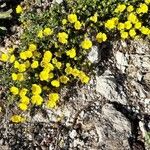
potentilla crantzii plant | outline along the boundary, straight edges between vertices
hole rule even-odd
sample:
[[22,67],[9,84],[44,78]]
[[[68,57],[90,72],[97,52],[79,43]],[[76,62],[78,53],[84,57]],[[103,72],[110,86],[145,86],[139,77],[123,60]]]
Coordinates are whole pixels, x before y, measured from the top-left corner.
[[82,84],[86,84],[90,81],[89,71],[90,73],[89,67],[90,63],[87,59],[87,55],[90,51],[93,45],[113,40],[113,35],[118,37],[123,40],[147,36],[148,37],[150,36],[149,21],[150,0],[138,0],[122,2],[115,0],[110,1],[90,0],[85,1],[81,0],[67,0],[59,4],[55,3],[45,9],[46,10],[37,9],[36,5],[31,3],[28,1],[24,3],[24,8],[19,5],[16,9],[16,13],[20,14],[20,21],[22,24],[23,33],[20,38],[20,45],[16,48],[10,48],[8,54],[1,54],[1,61],[9,64],[11,72],[10,79],[10,90],[9,94],[18,108],[18,113],[22,112],[21,115],[15,114],[12,116],[11,121],[16,123],[25,121],[24,115],[34,106],[44,107],[46,109],[54,109],[59,102],[60,97],[59,92],[60,88],[72,82],[80,81]]

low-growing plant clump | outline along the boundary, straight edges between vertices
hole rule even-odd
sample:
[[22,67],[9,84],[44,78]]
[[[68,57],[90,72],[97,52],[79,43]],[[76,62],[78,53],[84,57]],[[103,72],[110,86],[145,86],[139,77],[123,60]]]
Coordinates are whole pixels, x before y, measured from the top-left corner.
[[17,114],[15,114],[11,117],[11,121],[17,123],[25,121],[26,112],[30,111],[34,106],[38,107],[42,107],[46,109],[53,109],[58,105],[60,97],[59,92],[61,87],[73,82],[79,82],[86,85],[90,79],[90,67],[91,63],[87,60],[87,56],[93,45],[99,45],[105,42],[113,41],[113,39],[123,39],[121,40],[132,39],[142,37],[150,37],[149,18],[150,0],[136,0],[123,2],[119,2],[116,0],[109,1],[89,0],[85,1],[79,0],[71,1],[73,0],[67,0],[59,4],[55,3],[43,10],[38,9],[27,1],[25,1],[23,6],[18,5],[15,12],[20,15],[20,21],[22,24],[23,33],[20,38],[20,45],[17,47],[10,47],[7,53],[2,53],[0,60],[8,66],[11,73],[9,79],[8,85],[9,90],[8,94],[12,104],[18,107]]

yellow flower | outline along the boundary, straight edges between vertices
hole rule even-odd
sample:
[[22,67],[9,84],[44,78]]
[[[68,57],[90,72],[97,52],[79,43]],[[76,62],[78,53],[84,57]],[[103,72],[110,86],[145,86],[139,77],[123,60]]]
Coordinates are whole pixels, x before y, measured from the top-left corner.
[[105,24],[105,27],[109,29],[111,29],[115,28],[115,25],[113,21],[112,20],[108,20]]
[[119,4],[115,10],[116,13],[122,12],[126,9],[126,5],[122,4]]
[[115,25],[115,27],[118,23],[119,19],[116,17],[115,17],[111,19],[114,23]]
[[80,30],[81,29],[81,25],[80,21],[76,21],[74,25],[74,27],[76,30]]
[[21,6],[19,4],[16,8],[16,13],[19,14],[23,12],[23,10]]
[[24,80],[24,76],[23,73],[18,73],[17,76],[17,80],[19,81],[23,81]]
[[59,34],[58,32],[58,41],[63,44],[66,44],[68,41],[67,42],[68,38],[68,34],[64,32],[60,32]]
[[83,83],[87,84],[89,82],[90,78],[87,76],[86,76],[82,78],[81,81]]
[[33,95],[31,98],[31,100],[32,104],[37,105],[37,106],[42,105],[43,101],[43,98],[39,95]]
[[71,74],[73,70],[69,65],[65,70],[66,75],[67,74]]
[[87,84],[89,82],[90,78],[82,71],[80,71],[78,76],[82,83],[86,83]]
[[25,96],[28,90],[25,88],[24,88],[20,90],[19,95],[21,97]]
[[27,69],[28,68],[29,68],[31,64],[30,65],[30,61],[26,60],[28,61],[24,61],[26,62],[24,63]]
[[20,52],[20,54],[19,54],[21,59],[26,60],[27,59],[26,52]]
[[52,61],[53,64],[55,64],[59,61],[55,58],[53,58]]
[[136,33],[135,29],[131,29],[129,30],[129,34],[131,37],[135,37]]
[[31,58],[33,55],[34,54],[30,51],[29,50],[25,51],[25,54],[27,58]]
[[57,80],[52,80],[51,83],[51,85],[55,87],[59,87],[60,86],[60,82]]
[[53,64],[49,63],[46,63],[44,67],[44,70],[48,72],[52,71],[53,69],[54,71],[54,67]]
[[150,4],[150,0],[145,0],[145,2],[147,5]]
[[20,123],[25,121],[25,118],[19,115],[13,115],[10,120],[15,123]]
[[37,50],[37,46],[34,44],[30,44],[28,50],[32,52],[36,50]]
[[39,65],[38,61],[33,61],[32,65],[31,63],[31,68],[37,68]]
[[120,30],[124,30],[125,26],[124,23],[118,23],[117,29]]
[[75,23],[77,20],[77,15],[75,14],[69,14],[68,17],[68,21],[71,23]]
[[49,73],[49,79],[52,79],[54,77],[54,73],[50,72],[52,73]]
[[56,102],[54,101],[49,101],[51,100],[47,101],[46,106],[47,108],[51,108],[51,109],[56,107]]
[[19,110],[26,111],[28,107],[27,106],[25,103],[20,103],[19,102],[18,107],[21,109]]
[[26,71],[26,67],[25,64],[20,64],[18,70],[20,72],[25,72]]
[[4,62],[7,62],[8,58],[9,58],[8,54],[4,54],[4,52],[1,56],[0,60]]
[[79,70],[75,68],[75,69],[72,70],[71,74],[75,77],[77,77],[79,75],[80,71]]
[[80,78],[81,82],[87,84],[89,82],[90,78],[87,76],[83,76],[85,77]]
[[43,32],[45,36],[47,36],[52,35],[53,31],[49,28],[45,28]]
[[13,86],[10,88],[10,92],[14,95],[17,95],[19,93],[19,89],[17,87]]
[[59,98],[60,98],[58,93],[53,93],[49,94],[49,100],[54,101],[55,101],[55,102],[59,100]]
[[145,35],[148,35],[150,33],[150,29],[144,26],[143,25],[140,29],[141,33]]
[[56,107],[56,103],[58,102],[59,98],[59,94],[57,93],[52,93],[50,94],[49,95],[49,99],[46,104],[46,105],[48,108],[52,108]]
[[105,26],[107,28],[110,30],[115,28],[118,23],[118,18],[115,17],[115,18],[110,19],[106,21]]
[[95,24],[97,21],[98,14],[96,12],[93,17],[92,15],[90,18],[91,22],[92,20]]
[[125,24],[125,27],[128,31],[132,26],[132,25],[130,21],[127,21],[123,24]]
[[71,50],[66,51],[66,55],[70,57],[70,58],[74,58],[76,55],[76,51],[73,47]]
[[69,79],[67,76],[63,75],[64,76],[60,76],[60,78],[59,78],[61,83],[68,84],[66,83],[70,80]]
[[45,67],[47,63],[48,65],[48,62],[45,62],[43,59],[40,63],[41,68],[42,67]]
[[121,38],[125,39],[128,38],[128,32],[122,31],[121,32]]
[[14,68],[19,68],[20,65],[18,61],[15,61],[14,64]]
[[148,7],[145,3],[141,3],[140,6],[140,12],[143,13],[147,13],[148,11]]
[[15,60],[15,56],[13,55],[11,55],[9,61],[11,63],[13,63]]
[[43,59],[44,62],[50,62],[52,58],[52,53],[49,51],[45,51]]
[[129,21],[134,24],[138,22],[138,18],[137,17],[134,13],[130,13],[127,18],[128,20]]
[[43,80],[47,81],[49,78],[49,72],[45,71],[40,72],[40,75],[39,76],[41,81],[45,81]]
[[55,64],[58,69],[60,69],[62,65],[62,63],[60,62],[58,62]]
[[67,20],[65,19],[64,20],[63,18],[62,23],[64,26],[67,22]]
[[39,38],[43,38],[43,31],[41,29],[37,34],[38,39]]
[[136,29],[140,29],[142,25],[142,23],[141,22],[137,22],[134,26]]
[[17,80],[17,74],[16,73],[12,73],[12,78],[14,81]]
[[30,102],[29,98],[26,96],[21,96],[20,102],[26,104],[27,106]]
[[54,66],[50,63],[48,63],[43,61],[39,64],[45,69],[43,70],[49,72],[53,70],[54,70]]
[[131,5],[130,4],[127,8],[128,13],[129,12],[132,12],[134,9],[135,8]]
[[107,40],[107,37],[105,33],[99,32],[96,36],[96,40],[100,43],[101,43]]
[[42,91],[41,87],[40,86],[36,84],[32,84],[32,89],[31,87],[32,91],[32,94],[36,95],[41,93]]
[[84,49],[90,49],[92,47],[92,43],[89,39],[85,39],[81,44],[81,47]]

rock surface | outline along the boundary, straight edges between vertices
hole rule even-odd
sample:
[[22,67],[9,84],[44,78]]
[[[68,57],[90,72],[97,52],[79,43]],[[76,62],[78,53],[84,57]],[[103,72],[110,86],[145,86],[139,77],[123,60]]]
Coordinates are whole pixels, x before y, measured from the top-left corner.
[[[20,125],[14,125],[6,122],[5,126],[2,122],[0,133],[0,149],[2,149],[10,147],[14,149],[24,150],[25,149],[42,149],[59,150],[63,149],[68,150],[148,150],[149,146],[145,141],[147,133],[150,131],[150,59],[150,49],[146,42],[140,41],[132,41],[128,43],[121,41],[113,42],[112,50],[111,48],[112,54],[110,58],[107,54],[107,59],[103,60],[102,49],[98,49],[98,47],[93,47],[91,52],[89,54],[88,58],[92,63],[97,64],[95,69],[96,73],[92,76],[89,84],[83,86],[76,84],[76,86],[65,87],[60,91],[61,95],[61,99],[57,108],[53,110],[44,111],[43,109],[39,110],[28,123]],[[100,69],[102,73],[98,73]],[[4,116],[3,120],[5,120]]]

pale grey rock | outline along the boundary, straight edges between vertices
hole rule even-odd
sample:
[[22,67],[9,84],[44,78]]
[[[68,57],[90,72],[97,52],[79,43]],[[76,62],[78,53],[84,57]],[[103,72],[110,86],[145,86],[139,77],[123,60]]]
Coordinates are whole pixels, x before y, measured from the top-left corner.
[[125,70],[128,65],[128,55],[125,54],[119,51],[117,51],[115,55],[116,59],[116,61],[118,69],[120,69],[124,74],[125,72]]
[[143,100],[145,108],[145,112],[149,114],[150,116],[150,98],[145,98],[147,99]]
[[139,39],[137,40],[133,40],[131,41],[131,45],[133,45],[135,49],[137,54],[147,54],[149,51],[149,45],[146,40],[145,42],[143,39]]
[[102,76],[96,76],[96,91],[98,92],[107,99],[111,101],[115,101],[120,103],[125,104],[127,103],[127,101],[123,92],[122,90],[122,93],[118,93],[116,90],[117,87],[116,82],[116,81],[113,75],[109,74],[111,72],[106,71]]
[[132,55],[134,54],[130,55],[130,60],[133,64],[135,66],[139,68],[140,69],[144,68],[150,70],[150,56],[143,56],[136,54]]
[[34,116],[32,119],[33,122],[49,122],[49,120],[43,117],[41,113],[38,113],[35,115]]
[[78,139],[75,139],[73,143],[73,146],[76,147],[79,145],[82,146],[84,145],[84,142]]
[[146,97],[147,92],[144,90],[143,86],[139,84],[139,83],[134,80],[132,80],[131,83],[131,85],[135,87],[133,90],[135,92],[135,96],[139,97],[139,99],[147,98]]
[[101,126],[100,127],[98,123],[95,123],[95,128],[98,135],[98,142],[101,143],[102,143],[104,139],[102,138],[106,135],[102,132],[103,130],[103,128]]
[[142,67],[143,67],[149,70],[150,72],[150,56],[148,57],[143,57],[142,62]]
[[107,104],[103,106],[102,110],[102,114],[105,119],[109,120],[115,129],[116,130],[122,133],[125,131],[129,134],[131,131],[131,125],[129,121],[122,115],[124,114],[122,114],[115,109],[111,104]]
[[149,72],[145,74],[143,79],[147,82],[149,82],[150,84],[150,72]]
[[141,56],[137,54],[130,54],[130,60],[131,60],[133,65],[136,67],[140,68],[142,65]]
[[88,55],[88,60],[92,63],[98,63],[99,59],[99,51],[98,46],[93,46],[91,49],[91,50]]
[[143,136],[144,139],[146,135],[146,130],[144,126],[144,124],[141,120],[139,123],[139,126]]
[[69,135],[70,137],[70,138],[74,139],[77,135],[77,134],[76,130],[72,130]]
[[121,43],[121,44],[125,49],[127,47],[127,43],[126,42],[122,40]]
[[140,81],[141,81],[143,76],[142,76],[140,72],[138,71],[136,75],[139,82]]
[[63,0],[55,0],[55,2],[57,2],[59,4],[63,2]]
[[101,118],[99,124],[98,121],[95,125],[95,126],[99,139],[98,143],[99,147],[103,147],[101,146],[105,145],[105,149],[114,150],[130,150],[130,145],[128,141],[128,137],[130,136],[131,132],[131,125],[128,119],[124,118],[126,117],[118,111],[112,106],[114,105],[109,104],[105,104],[102,108],[102,110],[100,118]]
[[7,53],[7,51],[5,47],[0,47],[0,54],[3,53]]

